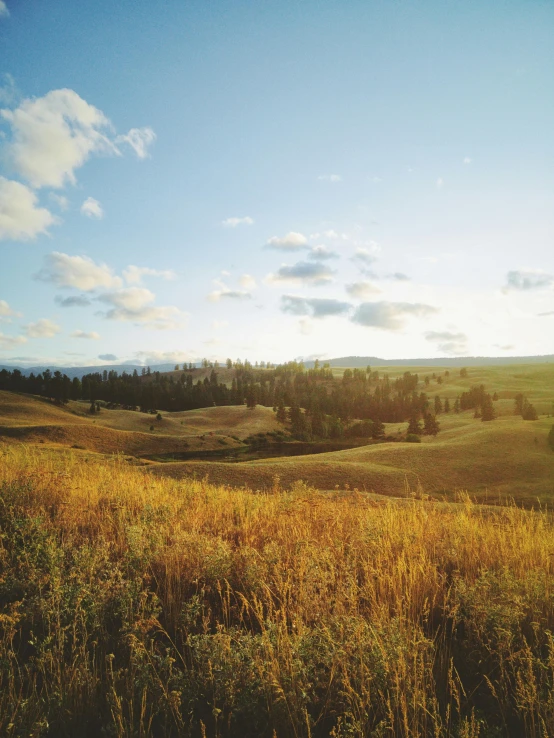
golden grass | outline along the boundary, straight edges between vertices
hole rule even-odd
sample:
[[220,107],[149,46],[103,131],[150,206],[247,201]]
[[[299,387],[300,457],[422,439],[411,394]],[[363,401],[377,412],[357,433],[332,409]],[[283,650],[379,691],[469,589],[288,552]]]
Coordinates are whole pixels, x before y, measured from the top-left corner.
[[191,736],[404,737],[551,736],[554,732],[554,527],[547,513],[476,506],[463,494],[458,505],[442,506],[413,499],[407,503],[377,502],[358,492],[321,494],[299,483],[288,493],[277,486],[265,495],[198,482],[161,479],[125,465],[119,458],[99,462],[71,452],[51,454],[20,445],[3,444],[0,453],[0,734],[24,736]]

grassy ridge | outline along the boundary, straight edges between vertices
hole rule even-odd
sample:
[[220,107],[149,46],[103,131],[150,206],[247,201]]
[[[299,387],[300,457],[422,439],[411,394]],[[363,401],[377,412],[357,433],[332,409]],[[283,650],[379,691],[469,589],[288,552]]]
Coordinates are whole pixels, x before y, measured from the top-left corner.
[[12,736],[375,736],[461,736],[546,736],[554,734],[554,528],[548,513],[473,505],[467,496],[448,506],[414,500],[404,504],[376,502],[357,491],[324,496],[302,484],[261,494],[198,482],[155,478],[116,459],[109,461],[4,444],[0,449],[0,734]]

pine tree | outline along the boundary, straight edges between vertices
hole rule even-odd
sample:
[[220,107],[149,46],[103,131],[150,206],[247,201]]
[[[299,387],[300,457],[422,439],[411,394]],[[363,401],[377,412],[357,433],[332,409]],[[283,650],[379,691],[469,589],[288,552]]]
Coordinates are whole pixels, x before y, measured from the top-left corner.
[[446,413],[450,412],[450,402],[448,398],[446,398],[444,404],[444,412]]
[[454,404],[454,410],[457,415],[460,411],[460,399],[461,398],[457,397]]
[[486,394],[483,398],[481,405],[481,417],[482,421],[490,421],[496,419],[496,413],[493,405],[493,401],[490,394]]
[[435,415],[436,415],[442,412],[443,408],[442,403],[439,396],[435,396],[434,403]]
[[436,436],[440,429],[440,425],[433,414],[427,413],[424,418],[424,431],[425,435],[431,435]]
[[408,435],[412,434],[416,435],[420,435],[422,432],[421,424],[418,418],[414,416],[412,416],[409,421],[407,432]]

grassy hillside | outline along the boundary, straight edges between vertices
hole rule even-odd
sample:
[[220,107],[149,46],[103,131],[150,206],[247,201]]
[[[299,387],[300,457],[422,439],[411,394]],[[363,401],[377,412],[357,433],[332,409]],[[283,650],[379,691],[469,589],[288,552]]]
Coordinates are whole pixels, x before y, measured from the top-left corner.
[[377,502],[359,492],[320,494],[298,483],[289,493],[277,487],[266,495],[198,482],[157,479],[118,460],[83,459],[80,453],[0,443],[0,735],[67,738],[125,737],[312,738],[366,736],[465,738],[496,736],[542,738],[554,734],[554,567],[554,527],[549,514],[473,505],[466,496],[453,506],[413,500],[405,504]]
[[38,443],[59,446],[76,446],[82,449],[106,454],[121,453],[136,456],[143,456],[197,450],[211,450],[241,445],[240,440],[254,432],[267,432],[280,428],[270,408],[259,407],[249,411],[245,406],[209,408],[181,413],[163,413],[160,421],[155,415],[123,410],[103,410],[92,417],[88,412],[89,402],[71,402],[65,407],[59,407],[41,398],[0,391],[0,436],[17,442]]
[[[399,495],[408,484],[412,491],[420,484],[428,494],[452,499],[458,490],[464,488],[480,499],[491,500],[512,496],[525,504],[554,503],[554,455],[547,445],[546,438],[553,421],[549,417],[531,423],[513,416],[486,423],[474,420],[471,412],[450,418],[442,417],[443,431],[435,438],[426,437],[421,444],[391,442],[334,452],[301,457],[259,460],[237,464],[210,462],[177,462],[153,468],[154,473],[178,477],[187,476],[206,477],[214,482],[262,488],[270,487],[274,477],[278,476],[283,485],[288,486],[299,478],[319,489],[328,489],[349,487],[389,495]],[[386,428],[394,434],[396,426]]]

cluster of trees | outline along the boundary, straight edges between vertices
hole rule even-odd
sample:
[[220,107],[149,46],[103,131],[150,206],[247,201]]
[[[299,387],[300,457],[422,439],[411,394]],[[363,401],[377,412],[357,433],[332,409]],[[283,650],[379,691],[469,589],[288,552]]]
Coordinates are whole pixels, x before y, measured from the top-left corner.
[[[419,390],[419,375],[406,372],[395,380],[370,369],[346,369],[341,378],[335,377],[329,365],[316,362],[314,368],[307,370],[300,362],[292,362],[274,367],[264,362],[257,367],[247,362],[230,362],[235,372],[231,383],[220,382],[215,364],[207,374],[206,369],[185,368],[179,376],[154,372],[146,367],[140,375],[136,370],[132,373],[111,371],[96,372],[72,380],[58,371],[26,376],[18,370],[0,372],[0,389],[25,392],[45,396],[60,404],[73,400],[84,399],[90,403],[91,412],[98,411],[100,401],[108,406],[153,413],[158,410],[181,411],[217,405],[246,404],[252,408],[259,404],[275,408],[279,421],[290,420],[293,434],[299,438],[384,437],[384,422],[423,421],[424,432],[437,433],[438,427],[435,416],[451,410],[450,402],[437,396],[432,403],[426,393]],[[454,411],[460,410],[460,398],[454,404]]]
[[515,397],[514,403],[515,415],[521,415],[524,420],[529,420],[533,421],[538,419],[538,414],[535,408],[522,393],[518,393]]
[[[474,386],[451,402],[436,395],[432,401],[420,386],[428,387],[432,378],[441,386],[449,377],[448,370],[442,375],[427,376],[421,384],[418,375],[407,371],[395,380],[370,368],[346,369],[340,378],[334,375],[329,365],[316,362],[314,368],[306,370],[302,363],[295,361],[273,367],[268,361],[254,364],[228,359],[225,368],[235,370],[231,383],[220,382],[217,362],[198,368],[185,364],[181,374],[153,372],[147,367],[140,373],[103,371],[72,379],[58,371],[48,371],[26,377],[17,369],[0,371],[0,389],[23,392],[45,396],[60,404],[81,399],[90,401],[91,411],[98,410],[100,401],[108,406],[154,413],[159,410],[180,411],[212,406],[245,404],[254,409],[257,404],[274,407],[280,422],[290,421],[293,434],[300,438],[383,438],[385,423],[409,422],[408,433],[412,435],[435,434],[439,431],[438,414],[474,409],[476,417],[488,422],[496,417],[494,402],[499,396],[486,393],[484,385]],[[522,393],[515,397],[515,412],[532,421],[537,418],[536,410]],[[467,377],[467,369],[461,369],[460,376]]]
[[499,398],[496,393],[492,396],[485,391],[484,385],[481,385],[472,387],[461,395],[459,399],[459,406],[461,410],[475,409],[474,417],[479,418],[483,421],[490,421],[496,419],[496,412],[493,403]]

